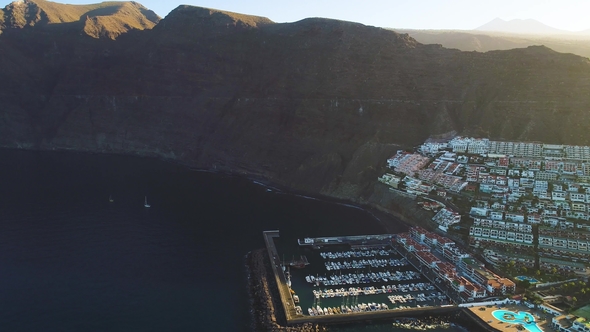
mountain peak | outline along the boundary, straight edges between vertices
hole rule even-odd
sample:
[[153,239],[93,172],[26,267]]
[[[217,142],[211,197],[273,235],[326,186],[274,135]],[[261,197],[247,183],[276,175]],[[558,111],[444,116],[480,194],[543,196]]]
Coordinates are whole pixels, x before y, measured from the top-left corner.
[[207,24],[220,25],[231,25],[252,28],[274,23],[274,22],[265,17],[249,15],[196,6],[184,5],[180,5],[169,13],[166,17],[166,21],[169,22],[175,20],[186,21],[184,20],[201,21],[206,21]]
[[178,37],[194,39],[198,37],[211,36],[217,36],[243,30],[256,29],[266,25],[274,24],[274,22],[265,17],[249,15],[196,6],[184,5],[180,5],[169,13],[155,28],[155,30],[164,32],[175,31],[174,35]]
[[558,29],[551,27],[533,19],[515,19],[507,21],[500,18],[496,18],[491,21],[473,30],[479,31],[498,32],[504,33],[521,34],[550,35],[569,33],[567,31]]
[[84,5],[74,5],[64,4],[43,0],[19,0],[11,3],[0,11],[0,29],[34,27],[53,28],[62,27],[67,23],[69,28],[82,32],[92,37],[97,38],[105,37],[114,39],[121,34],[131,30],[152,29],[160,20],[159,16],[135,1],[119,2],[106,2]]

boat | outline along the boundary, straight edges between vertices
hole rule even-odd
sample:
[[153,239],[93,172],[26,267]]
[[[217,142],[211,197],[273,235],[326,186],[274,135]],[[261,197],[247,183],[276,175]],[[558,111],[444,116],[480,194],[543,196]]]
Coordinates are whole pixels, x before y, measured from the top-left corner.
[[291,288],[292,283],[291,282],[291,277],[290,272],[287,268],[286,275],[286,283],[289,288]]
[[110,195],[109,198],[109,202],[112,203],[114,202],[114,198],[113,200],[112,195]]
[[147,196],[145,196],[144,207],[147,208],[151,207],[152,206],[148,204],[147,200]]
[[300,259],[294,260],[296,259],[292,259],[290,263],[289,261],[289,266],[297,269],[301,269],[306,267],[309,263],[304,255],[300,256]]

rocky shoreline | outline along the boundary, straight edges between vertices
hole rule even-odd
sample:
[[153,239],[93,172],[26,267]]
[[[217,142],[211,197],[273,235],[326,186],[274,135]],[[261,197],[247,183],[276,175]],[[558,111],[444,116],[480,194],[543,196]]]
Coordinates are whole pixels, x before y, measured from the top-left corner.
[[266,332],[323,332],[327,329],[317,324],[307,323],[301,325],[291,326],[286,326],[285,314],[281,305],[275,301],[279,296],[275,280],[270,274],[271,269],[269,265],[269,259],[266,250],[262,249],[258,249],[248,253],[245,258],[245,263],[247,278],[247,287],[250,299],[250,304],[251,326],[253,331]]

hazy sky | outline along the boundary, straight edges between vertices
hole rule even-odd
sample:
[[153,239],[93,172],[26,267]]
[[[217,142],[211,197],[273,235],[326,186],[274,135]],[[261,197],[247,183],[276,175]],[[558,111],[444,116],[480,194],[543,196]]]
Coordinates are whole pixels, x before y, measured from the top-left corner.
[[[590,29],[590,21],[587,16],[590,11],[590,0],[402,0],[300,0],[296,1],[272,0],[189,0],[182,1],[171,0],[136,0],[163,17],[180,4],[187,4],[267,17],[276,22],[292,22],[308,17],[325,17],[357,22],[382,27],[428,29],[457,29],[470,30],[482,25],[497,17],[507,20],[514,19],[535,19],[554,28],[573,31]],[[57,1],[58,2],[75,4],[96,3],[102,1],[70,0]],[[3,7],[11,1],[0,0],[0,6]]]

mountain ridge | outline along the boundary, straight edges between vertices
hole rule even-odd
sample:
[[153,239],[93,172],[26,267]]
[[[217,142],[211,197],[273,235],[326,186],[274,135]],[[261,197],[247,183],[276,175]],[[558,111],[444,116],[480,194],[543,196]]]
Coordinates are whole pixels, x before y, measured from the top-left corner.
[[530,35],[520,35],[504,33],[494,33],[482,31],[446,30],[411,30],[397,29],[396,31],[409,34],[419,42],[425,44],[439,44],[446,48],[457,49],[463,51],[471,51],[486,52],[496,50],[508,50],[518,48],[524,48],[536,45],[544,45],[552,49],[561,53],[572,53],[583,57],[590,58],[590,36],[579,35],[575,36],[569,35],[542,36]]
[[375,201],[374,181],[384,170],[383,162],[401,146],[412,147],[433,134],[455,131],[463,135],[477,135],[496,139],[543,140],[554,143],[590,145],[590,138],[584,125],[590,118],[585,110],[590,106],[590,60],[538,46],[506,51],[464,52],[435,45],[423,45],[408,35],[357,23],[317,18],[290,23],[270,23],[268,19],[219,15],[207,8],[183,8],[161,20],[153,29],[133,30],[118,35],[116,39],[76,37],[53,29],[6,29],[0,38],[0,146],[47,150],[67,150],[129,154],[164,158],[199,168],[222,170],[252,175],[296,189],[356,201]]
[[86,5],[69,5],[43,0],[19,0],[8,4],[4,9],[0,10],[0,32],[7,29],[40,28],[65,28],[72,31],[83,33],[94,38],[104,38],[115,39],[120,35],[131,30],[152,29],[161,19],[157,14],[138,3],[133,1],[121,2],[115,1]]

